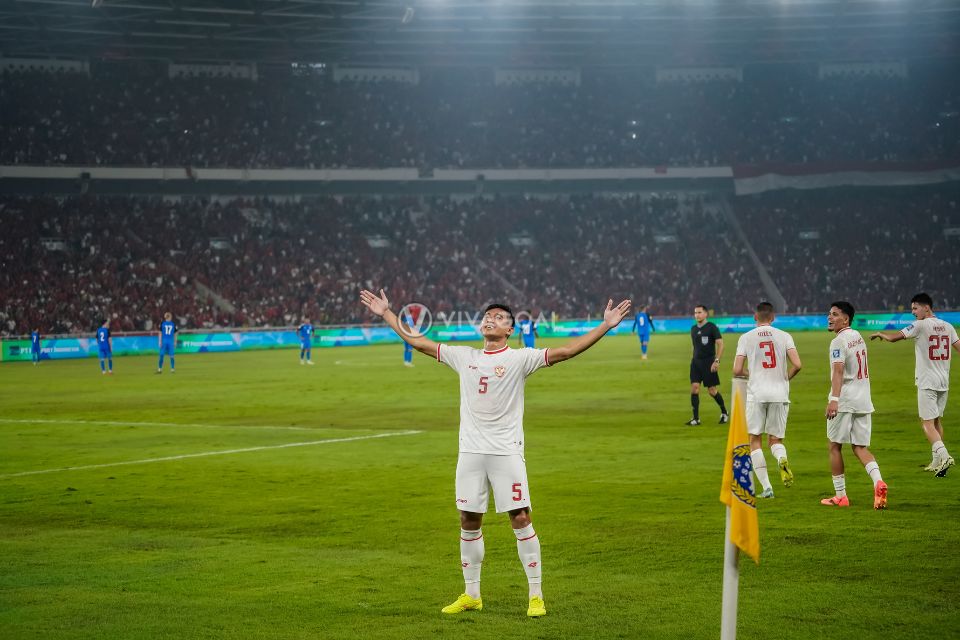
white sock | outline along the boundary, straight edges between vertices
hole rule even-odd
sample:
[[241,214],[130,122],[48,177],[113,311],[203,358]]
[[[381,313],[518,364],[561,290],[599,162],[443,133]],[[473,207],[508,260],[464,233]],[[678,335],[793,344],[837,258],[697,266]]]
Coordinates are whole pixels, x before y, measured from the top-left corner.
[[939,440],[932,444],[933,460],[937,462],[941,461],[949,457],[949,454],[942,440]]
[[787,457],[786,447],[781,443],[770,445],[771,452],[775,460],[779,463],[780,460]]
[[529,597],[542,597],[542,568],[540,543],[532,524],[520,529],[513,529],[514,533],[517,539],[517,546],[518,554],[528,579],[529,589]]
[[839,497],[846,496],[845,485],[845,475],[843,474],[832,476],[833,482],[835,489],[835,495]]
[[874,461],[865,465],[865,469],[868,474],[875,485],[882,480],[878,464]]
[[753,463],[753,469],[756,476],[764,490],[772,489],[763,452],[759,447],[758,449],[752,450],[750,455]]
[[461,562],[465,585],[465,593],[474,598],[480,598],[480,577],[485,548],[481,529],[470,531],[461,529],[460,540]]

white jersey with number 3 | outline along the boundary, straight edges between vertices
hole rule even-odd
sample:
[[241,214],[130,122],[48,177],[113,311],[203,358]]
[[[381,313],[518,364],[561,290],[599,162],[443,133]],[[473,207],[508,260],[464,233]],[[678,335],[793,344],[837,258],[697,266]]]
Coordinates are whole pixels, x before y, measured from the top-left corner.
[[747,401],[789,403],[788,359],[786,354],[788,350],[796,349],[793,338],[787,333],[769,325],[761,325],[740,336],[737,345],[736,355],[746,357],[749,373],[747,388]]
[[845,328],[840,331],[830,343],[830,354],[831,376],[834,363],[840,363],[844,364],[843,382],[838,404],[838,411],[862,414],[871,413],[875,410],[872,402],[869,375],[866,344],[859,332],[850,328]]
[[471,347],[440,344],[437,349],[437,360],[459,373],[461,394],[459,452],[498,455],[524,454],[523,416],[524,410],[524,387],[527,376],[544,366],[549,366],[548,349],[512,349],[507,347],[494,351],[479,350]]
[[951,346],[960,339],[953,325],[934,316],[916,321],[901,330],[902,336],[915,341],[915,383],[918,388],[942,391],[948,391],[949,385]]

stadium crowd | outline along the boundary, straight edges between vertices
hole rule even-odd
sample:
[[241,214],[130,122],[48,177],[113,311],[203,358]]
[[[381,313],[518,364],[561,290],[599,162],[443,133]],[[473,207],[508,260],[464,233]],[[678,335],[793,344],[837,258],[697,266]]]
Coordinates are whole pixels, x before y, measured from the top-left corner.
[[818,78],[814,72],[788,69],[750,70],[743,82],[661,84],[627,73],[585,73],[581,86],[539,85],[495,86],[490,77],[461,70],[424,73],[418,86],[389,82],[334,82],[329,77],[297,76],[289,69],[268,69],[255,81],[224,77],[166,77],[160,68],[142,64],[96,62],[90,75],[10,72],[0,77],[0,164],[279,168],[402,167],[432,168],[695,166],[772,162],[924,161],[960,158],[960,82],[955,75],[912,68],[909,78]]
[[[783,295],[791,312],[822,312],[825,298],[854,300],[860,309],[891,310],[909,306],[909,298],[918,291],[925,291],[933,297],[937,308],[957,308],[960,304],[960,191],[879,191],[862,189],[824,192],[786,192],[736,199],[736,213],[753,247]],[[946,235],[947,229],[955,229],[958,235]]]
[[173,310],[184,328],[296,325],[304,315],[321,324],[368,322],[355,300],[361,287],[385,286],[395,302],[423,302],[436,313],[472,312],[491,300],[509,300],[519,308],[567,317],[585,317],[599,312],[608,295],[622,295],[649,302],[660,314],[687,314],[694,304],[705,301],[726,312],[742,309],[761,294],[759,279],[711,200],[700,197],[645,197],[601,198],[584,196],[549,199],[510,197],[464,199],[310,198],[284,201],[121,198],[117,197],[9,198],[0,201],[0,223],[16,232],[1,236],[0,323],[4,334],[23,334],[38,326],[48,333],[91,330],[109,313],[119,329],[130,331],[153,329],[163,311]]

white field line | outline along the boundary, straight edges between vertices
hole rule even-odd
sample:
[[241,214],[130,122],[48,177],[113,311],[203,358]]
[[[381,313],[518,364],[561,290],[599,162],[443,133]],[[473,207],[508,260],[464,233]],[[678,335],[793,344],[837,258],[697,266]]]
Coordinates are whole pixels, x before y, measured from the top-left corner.
[[207,428],[216,429],[256,429],[279,430],[312,431],[321,431],[334,430],[329,428],[316,428],[292,426],[266,425],[220,425],[193,423],[140,422],[124,421],[78,420],[46,419],[14,419],[0,418],[0,423],[25,424],[69,424],[92,425],[123,426]]
[[213,456],[289,448],[358,441],[419,434],[423,431],[415,430],[399,431],[370,435],[282,444],[278,445],[251,447],[247,448],[204,452],[154,458],[108,463],[68,467],[4,474],[0,474],[0,478],[9,478],[52,473],[66,471],[86,470],[128,465],[142,464]]

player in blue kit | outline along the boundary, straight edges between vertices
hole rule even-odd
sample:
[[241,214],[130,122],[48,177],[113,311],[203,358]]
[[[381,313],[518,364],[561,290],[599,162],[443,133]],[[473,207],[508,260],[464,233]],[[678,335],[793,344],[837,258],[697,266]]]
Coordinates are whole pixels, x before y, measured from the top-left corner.
[[[403,358],[404,362],[404,366],[413,368],[415,366],[412,361],[413,349],[405,340],[404,342],[404,353]],[[415,328],[415,324],[411,315],[406,313],[404,317],[407,325],[416,333]]]
[[160,325],[158,333],[158,343],[159,357],[157,374],[161,374],[165,355],[169,355],[170,361],[170,369],[171,373],[175,373],[175,362],[174,358],[177,328],[175,324],[172,320],[172,313],[166,312],[163,320]]
[[519,313],[516,322],[518,334],[518,341],[522,347],[529,348],[535,348],[535,340],[540,336],[537,332],[537,323],[533,321],[532,317],[529,311]]
[[32,361],[35,366],[39,364],[41,353],[41,337],[39,328],[36,328],[31,334],[31,347]]
[[[113,374],[112,365],[112,340],[109,327],[110,323],[109,319],[106,319],[96,333],[96,340],[99,352],[99,361],[102,374]],[[105,360],[108,365],[108,370],[105,366]]]
[[300,365],[306,364],[313,365],[311,357],[311,350],[312,345],[311,340],[314,332],[314,328],[309,318],[305,318],[303,323],[298,327],[297,332],[301,343],[300,356]]
[[642,357],[643,361],[647,359],[648,346],[651,332],[656,330],[653,326],[652,319],[648,313],[646,305],[640,305],[638,308],[632,328],[630,332],[636,331],[641,345]]

